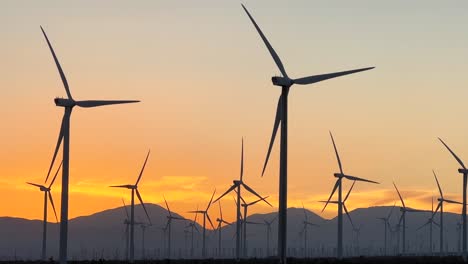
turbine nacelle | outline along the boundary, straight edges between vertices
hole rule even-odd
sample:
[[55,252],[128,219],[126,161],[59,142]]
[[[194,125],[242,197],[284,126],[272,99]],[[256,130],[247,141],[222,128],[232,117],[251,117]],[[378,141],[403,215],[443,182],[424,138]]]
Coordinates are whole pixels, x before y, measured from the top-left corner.
[[272,77],[272,83],[277,86],[285,87],[289,87],[293,85],[294,83],[290,78],[279,76],[276,76]]
[[468,175],[468,169],[465,169],[462,168],[458,169],[458,172],[466,175],[467,173]]
[[56,105],[56,106],[63,107],[73,107],[77,104],[76,103],[74,100],[65,98],[55,98],[54,101]]

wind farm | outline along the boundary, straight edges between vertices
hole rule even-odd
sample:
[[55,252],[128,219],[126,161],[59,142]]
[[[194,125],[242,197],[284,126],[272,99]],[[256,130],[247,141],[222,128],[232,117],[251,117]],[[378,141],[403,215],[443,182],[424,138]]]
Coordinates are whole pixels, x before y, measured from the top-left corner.
[[[45,4],[6,2],[0,12],[5,23],[0,84],[4,89],[4,103],[0,105],[3,120],[0,177],[0,263],[283,263],[467,263],[467,220],[466,215],[468,171],[463,160],[468,147],[462,115],[465,111],[463,98],[468,95],[465,75],[468,37],[463,35],[468,3],[450,9],[437,1],[387,4],[366,0],[360,4],[321,2],[204,2],[162,1],[101,3],[97,2],[55,3],[45,0]],[[55,94],[54,104],[50,104],[50,96]],[[57,118],[61,120],[57,137]]]

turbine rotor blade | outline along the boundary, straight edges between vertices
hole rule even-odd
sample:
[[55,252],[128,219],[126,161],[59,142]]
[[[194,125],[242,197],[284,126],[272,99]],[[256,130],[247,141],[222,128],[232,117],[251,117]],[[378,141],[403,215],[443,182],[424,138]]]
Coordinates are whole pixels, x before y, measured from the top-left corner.
[[353,176],[348,175],[344,175],[344,173],[342,176],[349,180],[358,181],[368,182],[370,183],[379,184],[379,183],[374,181],[361,178]]
[[207,212],[211,205],[212,204],[213,198],[216,192],[216,189],[214,189],[214,191],[209,202],[205,211]]
[[264,165],[262,171],[262,176],[263,176],[267,166],[271,152],[279,126],[281,121],[282,111],[282,96],[280,96],[278,102],[273,130],[268,149]]
[[50,189],[55,181],[58,174],[62,166],[63,162],[63,160],[62,160],[53,178],[53,179],[50,184],[48,188]]
[[250,206],[255,204],[261,201],[266,201],[266,199],[270,196],[267,196],[261,199],[258,199],[252,202],[247,204],[247,206]]
[[249,186],[242,182],[241,184],[243,185],[246,190],[255,195],[261,200],[262,200],[266,203],[272,207],[273,207],[269,202],[262,197],[251,188]]
[[332,141],[336,156],[340,171],[341,174],[343,175],[342,163],[341,162],[339,154],[337,150],[337,148],[332,134],[330,130],[329,133],[331,137]]
[[146,165],[150,154],[150,150],[149,150],[146,157],[145,161],[141,170],[138,178],[135,184],[135,186],[137,186],[139,182],[140,181],[144,171]]
[[432,170],[434,176],[439,190],[441,198],[443,199],[443,195],[442,190],[439,183],[438,179],[434,170]]
[[349,196],[354,186],[356,181],[353,181],[353,183],[343,201],[343,203],[345,203]]
[[462,167],[462,168],[466,170],[466,168],[462,161],[461,160],[448,146],[441,138],[438,138],[441,142],[449,151],[452,155]]
[[117,188],[130,188],[133,186],[129,185],[112,185],[114,186],[110,186],[108,187]]
[[51,44],[44,30],[41,25],[41,30],[46,40],[53,57],[57,68],[59,72],[61,78],[67,94],[68,99],[69,99],[73,100],[69,87],[67,80],[59,62],[57,57]]
[[227,194],[233,190],[237,187],[237,184],[232,185],[225,193],[224,193],[219,197],[212,202],[214,203],[218,201]]
[[406,208],[404,201],[397,187],[393,181],[393,184],[395,188],[402,203],[404,209],[405,208]]
[[41,188],[45,188],[45,186],[33,183],[29,182],[26,182],[27,184],[37,187]]
[[338,179],[335,183],[334,187],[328,199],[325,204],[323,210],[322,208],[322,212],[324,211],[331,199],[334,193],[338,187],[340,183],[341,179]]
[[440,201],[437,206],[435,211],[432,213],[432,217],[436,216],[435,215],[441,207],[441,206],[443,202],[444,201]]
[[427,221],[427,222],[415,230],[418,231],[429,224],[430,224],[430,221]]
[[83,100],[81,101],[76,101],[76,105],[80,107],[87,108],[97,107],[102,106],[120,104],[134,103],[141,102],[138,100]]
[[245,11],[254,25],[256,29],[270,53],[279,69],[284,77],[288,78],[288,76],[285,70],[280,58],[271,45],[268,40],[263,33],[260,28],[257,24],[254,19],[244,5],[242,3],[242,6]]
[[456,204],[462,204],[460,205],[464,204],[461,202],[453,201],[453,200],[443,199],[444,202]]
[[144,210],[150,224],[151,226],[152,224],[152,223],[148,213],[145,205],[138,190],[139,189],[135,189],[137,196]]
[[57,224],[58,222],[58,220],[55,207],[52,196],[50,191],[48,191],[48,193],[49,199],[53,209],[56,220]]
[[127,207],[123,199],[122,200],[123,204],[127,218],[128,220],[130,218],[129,215]]
[[396,203],[394,203],[394,204],[390,210],[388,215],[387,218],[388,220],[392,214],[394,208]]
[[63,117],[59,133],[59,135],[52,159],[51,164],[48,171],[45,182],[47,182],[48,179],[52,170],[56,157],[60,148],[63,137],[65,123],[68,118],[69,121],[69,115],[66,111]]
[[345,204],[343,204],[343,209],[344,209],[347,216],[354,230],[354,225],[349,213]]
[[367,68],[362,68],[353,70],[337,72],[333,73],[323,74],[306,77],[296,79],[292,80],[294,84],[305,85],[315,83],[329,79],[351,74],[363,71],[374,69],[376,67],[365,67]]
[[207,218],[213,230],[214,229],[215,229],[213,224],[207,212],[204,214],[206,214],[206,218]]
[[166,206],[167,209],[170,217],[172,216],[171,212],[169,208],[169,206],[164,196],[163,194],[163,196]]

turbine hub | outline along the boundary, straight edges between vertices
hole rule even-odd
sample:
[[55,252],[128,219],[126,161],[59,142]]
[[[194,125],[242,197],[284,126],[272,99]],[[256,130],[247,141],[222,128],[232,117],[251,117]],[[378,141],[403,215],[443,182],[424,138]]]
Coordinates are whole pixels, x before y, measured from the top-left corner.
[[340,173],[334,173],[334,177],[341,178],[344,176]]
[[286,77],[279,76],[275,76],[273,77],[272,78],[272,83],[277,86],[286,87],[290,87],[293,83],[294,82],[290,79]]
[[74,107],[76,104],[74,100],[62,98],[55,98],[54,101],[56,105],[56,106],[65,107]]

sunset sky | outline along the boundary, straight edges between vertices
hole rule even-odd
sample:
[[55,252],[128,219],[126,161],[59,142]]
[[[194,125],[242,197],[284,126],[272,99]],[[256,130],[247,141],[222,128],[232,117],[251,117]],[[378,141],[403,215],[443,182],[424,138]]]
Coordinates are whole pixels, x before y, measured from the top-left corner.
[[[42,194],[24,182],[43,183],[56,142],[64,109],[55,106],[53,99],[66,95],[58,73],[39,26],[44,27],[55,49],[76,99],[139,99],[142,103],[87,109],[75,109],[71,119],[70,218],[121,206],[121,198],[129,201],[130,191],[107,188],[113,184],[134,184],[149,148],[152,152],[139,188],[146,203],[162,204],[164,194],[173,210],[187,217],[193,217],[185,212],[206,205],[214,188],[219,194],[228,188],[239,175],[241,138],[245,138],[245,182],[263,195],[267,195],[276,208],[260,205],[251,208],[251,213],[277,211],[279,148],[277,140],[265,176],[260,176],[271,132],[280,88],[272,85],[270,77],[280,73],[238,1],[177,1],[5,1],[0,9],[2,40],[0,44],[2,101],[0,108],[2,119],[0,145],[0,192],[4,198],[0,204],[0,215],[37,219],[42,218]],[[382,182],[378,185],[357,183],[347,205],[348,209],[380,205],[392,205],[398,200],[391,181],[396,181],[409,207],[430,209],[431,196],[439,196],[431,169],[437,172],[446,198],[461,199],[462,177],[457,173],[458,165],[436,138],[442,137],[461,158],[468,162],[468,123],[464,119],[468,94],[468,37],[466,33],[468,1],[453,1],[448,8],[441,1],[291,1],[244,1],[280,56],[290,76],[295,77],[373,66],[374,70],[306,86],[293,86],[289,98],[289,207],[305,206],[318,214],[322,206],[317,200],[326,199],[335,181],[333,174],[338,168],[328,132],[332,130],[341,155],[345,173]],[[229,196],[222,202],[227,220],[232,221],[234,204]],[[52,190],[57,209],[60,203],[60,177]],[[336,216],[336,207],[330,206],[321,216],[329,218]],[[448,211],[459,212],[458,206],[447,206]],[[217,208],[211,214],[217,217]]]

